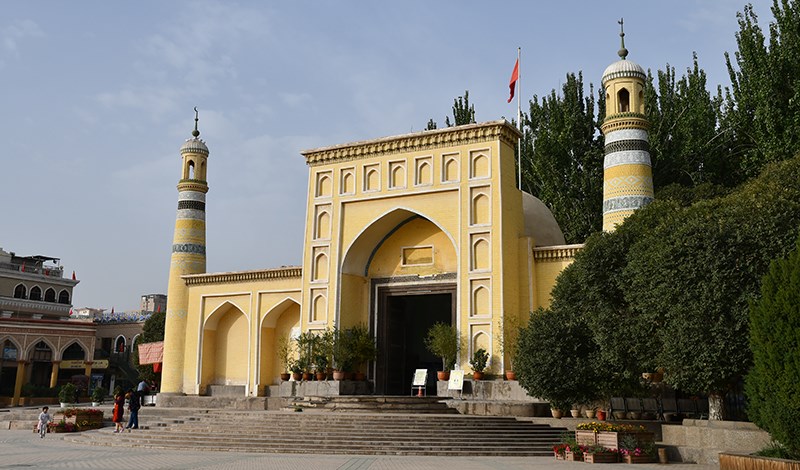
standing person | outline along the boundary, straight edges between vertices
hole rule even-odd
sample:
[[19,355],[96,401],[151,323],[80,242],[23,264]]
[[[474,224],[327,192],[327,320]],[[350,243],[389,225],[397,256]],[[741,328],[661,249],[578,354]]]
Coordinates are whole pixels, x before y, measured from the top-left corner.
[[138,412],[141,406],[141,404],[138,392],[130,390],[127,395],[129,405],[128,406],[128,410],[130,411],[130,415],[128,423],[126,428],[130,433],[130,429],[138,429]]
[[144,406],[144,396],[149,392],[149,388],[147,383],[143,378],[138,385],[137,388],[137,394],[140,400],[141,407],[142,406]]
[[123,431],[125,396],[119,388],[115,392],[114,397],[113,420],[115,424],[115,429],[114,433],[119,433]]
[[44,406],[39,416],[38,421],[38,426],[40,438],[44,438],[47,431],[48,423],[52,421],[51,415],[48,413],[49,407]]

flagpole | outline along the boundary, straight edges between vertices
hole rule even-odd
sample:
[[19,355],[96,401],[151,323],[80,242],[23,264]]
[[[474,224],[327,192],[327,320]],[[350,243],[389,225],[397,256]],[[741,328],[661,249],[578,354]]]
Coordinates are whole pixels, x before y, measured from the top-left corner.
[[[517,121],[518,130],[522,133],[521,116],[521,81],[521,74],[518,70],[517,89],[517,102],[518,106]],[[522,151],[521,142],[521,136],[518,139],[518,189],[521,190],[521,185],[522,181],[521,176],[521,155]],[[518,47],[518,57],[517,61],[518,66],[521,58],[521,47]]]

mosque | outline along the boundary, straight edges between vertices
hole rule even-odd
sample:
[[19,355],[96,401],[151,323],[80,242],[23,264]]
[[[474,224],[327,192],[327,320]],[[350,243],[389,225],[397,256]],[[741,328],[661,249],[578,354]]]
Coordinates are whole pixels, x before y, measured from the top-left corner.
[[[557,222],[543,201],[516,188],[515,147],[521,133],[505,119],[318,148],[302,152],[309,170],[302,265],[252,271],[206,273],[205,246],[205,219],[209,150],[196,128],[181,148],[182,170],[178,184],[178,206],[171,257],[161,393],[167,394],[206,395],[212,385],[234,387],[248,397],[268,395],[270,386],[280,383],[276,341],[283,336],[295,337],[302,332],[366,325],[378,347],[378,358],[364,369],[376,395],[408,394],[414,369],[441,366],[425,349],[422,340],[433,322],[455,325],[464,345],[455,367],[467,370],[472,352],[480,347],[490,352],[489,371],[501,375],[510,362],[501,345],[502,333],[538,307],[547,306],[556,277],[574,258],[583,245],[567,245]],[[642,67],[628,60],[623,38],[620,60],[610,65],[601,77],[608,105],[601,129],[605,137],[603,230],[611,230],[627,216],[654,198],[643,95],[646,75]]]

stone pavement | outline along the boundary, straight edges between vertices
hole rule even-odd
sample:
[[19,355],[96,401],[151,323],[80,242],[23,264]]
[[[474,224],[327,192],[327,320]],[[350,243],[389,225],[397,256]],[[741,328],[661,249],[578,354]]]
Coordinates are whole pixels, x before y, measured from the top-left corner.
[[[524,469],[589,470],[586,463],[557,461],[549,457],[438,457],[416,456],[380,456],[293,454],[266,454],[260,453],[172,451],[155,449],[88,446],[63,441],[60,434],[49,434],[43,439],[31,432],[23,431],[0,430],[0,469],[13,468],[60,469],[86,469],[95,468],[104,470],[133,469],[283,469],[312,470],[342,469],[351,470],[438,469],[478,470],[493,469]],[[717,465],[671,464],[667,465],[649,464],[637,464],[635,470],[707,470],[718,469]],[[601,470],[631,470],[631,466],[622,464],[603,464]],[[102,430],[89,432],[110,432],[109,427]]]

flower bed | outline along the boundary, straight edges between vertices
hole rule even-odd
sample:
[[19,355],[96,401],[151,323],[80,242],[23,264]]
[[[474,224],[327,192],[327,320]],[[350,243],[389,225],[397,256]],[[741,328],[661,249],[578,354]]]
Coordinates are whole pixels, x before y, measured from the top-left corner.
[[103,425],[103,410],[88,408],[69,408],[63,411],[63,418],[60,422],[50,423],[52,432],[74,432],[84,430],[101,428]]

